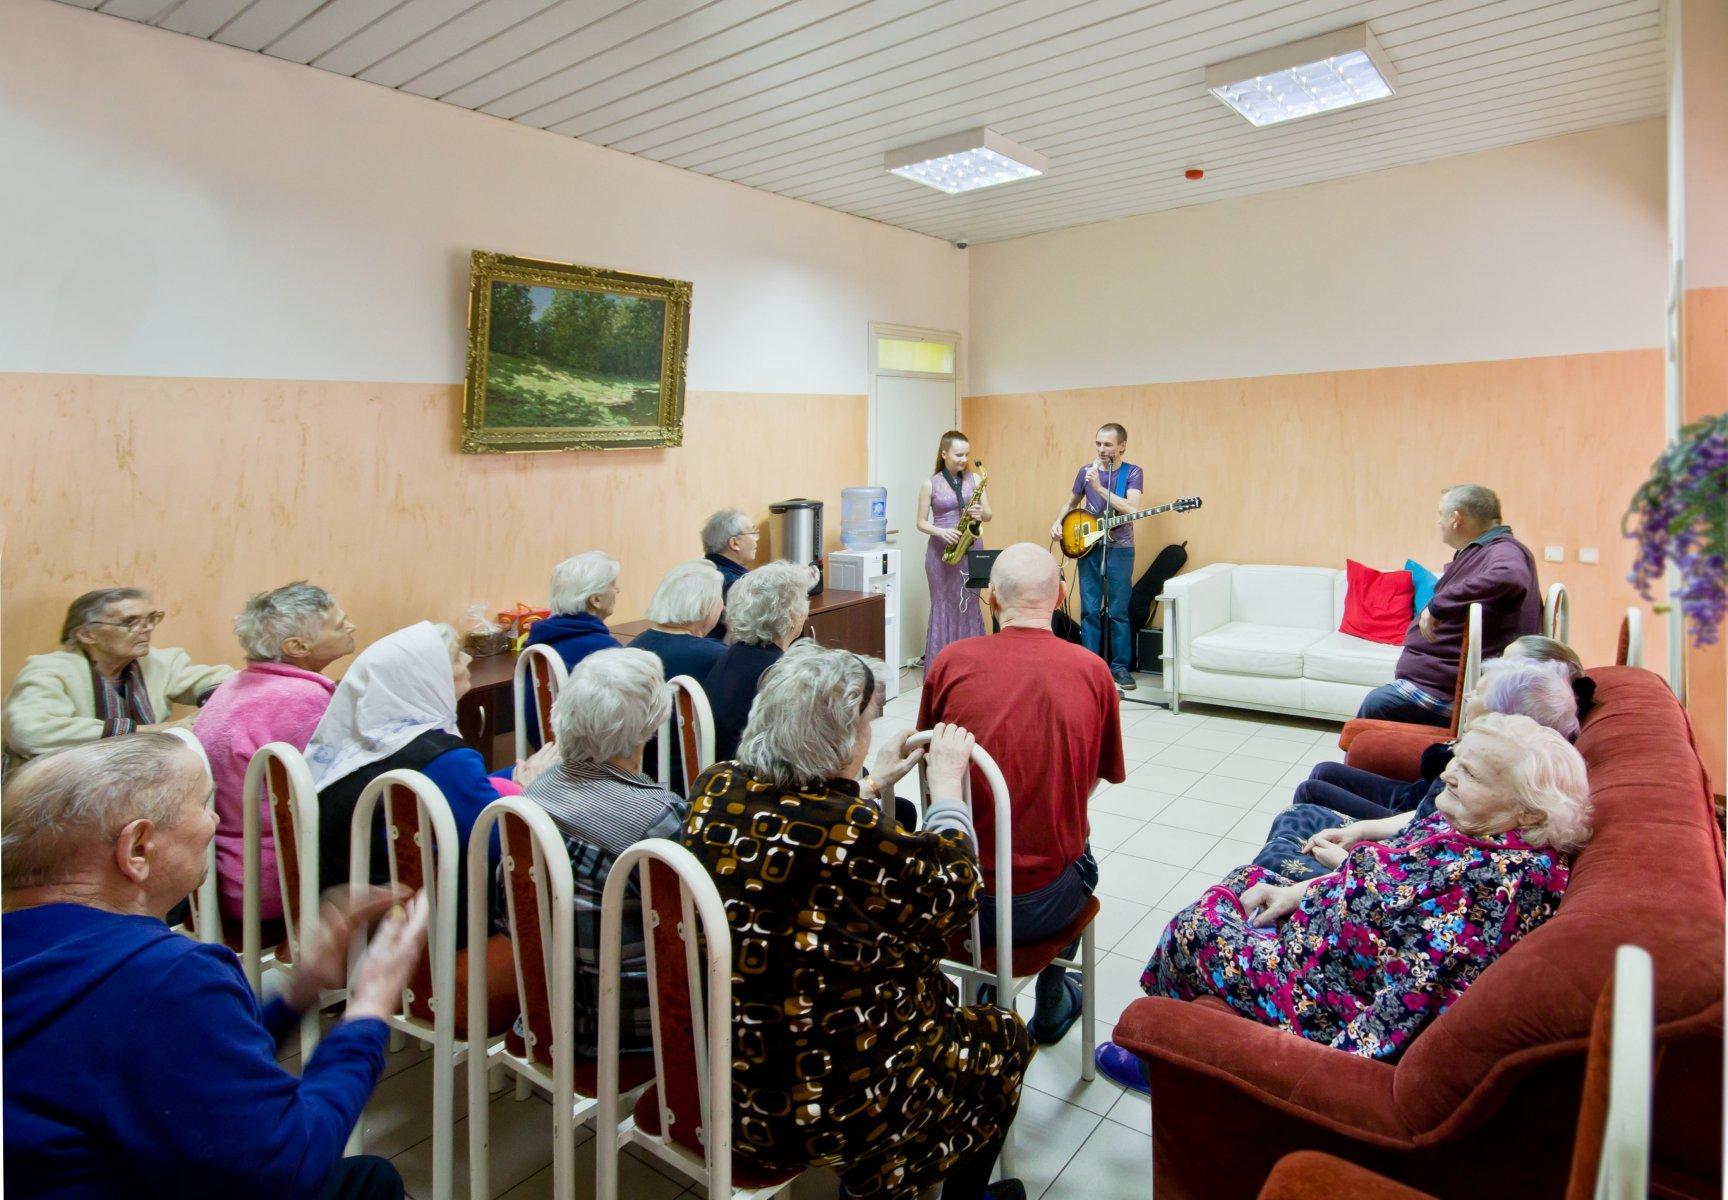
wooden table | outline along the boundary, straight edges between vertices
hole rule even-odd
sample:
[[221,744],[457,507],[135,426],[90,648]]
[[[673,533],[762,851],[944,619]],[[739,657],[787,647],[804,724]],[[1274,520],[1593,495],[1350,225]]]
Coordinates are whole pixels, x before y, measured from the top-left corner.
[[[514,749],[507,744],[501,753],[498,749],[499,738],[514,734],[513,682],[516,653],[506,653],[473,659],[470,665],[471,687],[458,704],[458,730],[466,742],[480,752],[492,771],[508,764]],[[883,595],[829,589],[811,598],[810,615],[802,634],[822,645],[880,658],[884,654],[885,604]],[[609,631],[627,646],[651,624],[644,619],[613,625]]]

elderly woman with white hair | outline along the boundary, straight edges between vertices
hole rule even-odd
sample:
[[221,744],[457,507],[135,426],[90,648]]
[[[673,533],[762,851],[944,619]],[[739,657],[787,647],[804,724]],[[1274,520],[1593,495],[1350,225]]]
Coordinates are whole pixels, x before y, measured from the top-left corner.
[[567,668],[574,668],[584,657],[599,650],[619,647],[621,643],[606,628],[605,621],[612,616],[617,602],[620,565],[616,559],[602,551],[589,551],[564,560],[555,567],[551,576],[549,604],[551,615],[532,624],[526,645],[548,645],[559,653]]
[[[700,534],[705,558],[721,572],[723,597],[729,596],[731,587],[748,573],[758,554],[759,542],[759,528],[742,509],[730,508],[716,511],[705,523]],[[724,613],[708,636],[712,639],[723,642],[726,637],[726,619]]]
[[[252,596],[233,622],[248,667],[219,686],[206,703],[194,731],[211,765],[220,822],[216,836],[220,904],[224,918],[237,920],[241,917],[244,855],[242,806],[246,774],[254,753],[267,743],[282,742],[304,752],[338,685],[321,672],[355,650],[355,627],[331,594],[321,587],[300,581]],[[260,813],[260,916],[269,922],[283,917],[273,834],[267,814]]]
[[[6,913],[0,920],[0,984],[4,990],[6,1196],[11,1197],[302,1197],[319,1200],[400,1200],[403,1181],[386,1159],[344,1156],[344,1146],[384,1068],[387,1025],[424,945],[427,906],[414,899],[405,915],[387,917],[353,971],[345,969],[350,934],[403,899],[383,890],[325,903],[323,928],[308,936],[288,989],[259,1004],[232,951],[170,930],[164,918],[201,881],[216,820],[207,806],[209,779],[195,746],[168,733],[140,733],[105,740],[32,760],[6,787],[1,855]],[[291,1073],[277,1062],[278,1047],[326,988],[347,986],[346,1010],[309,1059]]]
[[[650,653],[629,648],[599,651],[585,659],[570,676],[554,704],[552,718],[559,761],[533,781],[523,795],[546,810],[566,840],[575,884],[576,949],[575,1012],[577,1053],[591,1057],[597,1052],[601,905],[607,875],[617,857],[641,839],[678,837],[688,804],[642,773],[644,745],[667,717],[671,701],[659,661]],[[633,891],[624,920],[621,1045],[627,1052],[652,1048],[645,953],[639,908]]]
[[[724,902],[734,941],[734,1155],[762,1171],[831,1166],[850,1196],[909,1197],[941,1181],[946,1200],[983,1197],[1003,1138],[1014,1117],[1031,1043],[1017,1014],[990,1006],[960,1007],[940,965],[951,939],[965,931],[982,894],[975,839],[962,788],[974,739],[957,725],[937,725],[928,757],[929,807],[922,832],[907,830],[861,794],[856,779],[868,754],[879,683],[870,665],[856,655],[801,642],[768,669],[734,762],[718,762],[696,780],[682,842],[707,866]],[[874,778],[891,781],[920,759],[902,737],[878,756]],[[1025,1195],[1013,1181],[1003,1181],[993,1195]]]
[[86,592],[70,603],[60,631],[60,650],[28,657],[13,684],[4,704],[4,745],[11,754],[25,758],[131,732],[158,730],[173,724],[171,704],[201,705],[222,681],[235,672],[227,665],[196,665],[182,648],[152,648],[152,634],[165,616],[146,591],[135,587],[111,587]]
[[802,633],[809,614],[810,570],[805,565],[777,560],[749,573],[737,582],[726,599],[728,647],[712,668],[704,686],[715,721],[715,752],[718,760],[728,759],[735,753],[754,702],[760,677]]
[[1583,758],[1561,734],[1521,715],[1487,713],[1476,717],[1459,740],[1434,811],[1383,841],[1357,843],[1332,874],[1293,883],[1256,865],[1239,868],[1170,921],[1140,981],[1147,993],[1186,999],[1213,995],[1244,1016],[1360,1056],[1386,1059],[1401,1052],[1426,1024],[1445,1011],[1499,956],[1556,912],[1568,881],[1569,859],[1591,836],[1589,790]]
[[677,564],[665,575],[650,601],[647,614],[650,628],[632,639],[631,647],[651,653],[661,661],[667,679],[683,674],[703,684],[725,647],[708,636],[720,620],[723,609],[723,577],[708,559],[695,559]]

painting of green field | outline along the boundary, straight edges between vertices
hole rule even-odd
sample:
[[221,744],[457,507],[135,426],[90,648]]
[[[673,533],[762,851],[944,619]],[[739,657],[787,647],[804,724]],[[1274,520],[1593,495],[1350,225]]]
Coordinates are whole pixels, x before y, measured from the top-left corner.
[[600,428],[656,425],[659,415],[666,302],[660,299],[493,281],[485,383],[485,424],[494,427]]

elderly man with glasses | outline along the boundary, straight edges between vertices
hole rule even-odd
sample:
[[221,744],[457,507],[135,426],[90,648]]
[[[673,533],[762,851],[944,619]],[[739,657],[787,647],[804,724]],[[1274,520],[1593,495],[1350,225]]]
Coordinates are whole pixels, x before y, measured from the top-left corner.
[[[707,520],[700,534],[705,556],[722,574],[722,599],[728,597],[732,586],[750,571],[758,555],[760,530],[744,511],[736,508],[717,511]],[[708,635],[712,640],[725,642],[728,621],[723,613],[720,619]]]
[[152,633],[165,615],[141,588],[123,587],[89,591],[70,604],[61,632],[61,650],[29,657],[14,682],[4,706],[4,742],[10,754],[27,758],[131,732],[158,730],[185,722],[170,720],[171,704],[201,705],[222,681],[235,673],[228,665],[195,665],[183,649],[152,649]]

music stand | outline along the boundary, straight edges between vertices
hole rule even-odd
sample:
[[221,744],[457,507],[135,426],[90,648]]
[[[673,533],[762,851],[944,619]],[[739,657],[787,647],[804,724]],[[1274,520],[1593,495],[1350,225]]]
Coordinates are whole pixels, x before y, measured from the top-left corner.
[[[963,587],[967,590],[978,591],[989,587],[989,582],[995,559],[999,556],[1001,550],[982,549],[984,550],[968,550],[965,557],[966,577]],[[1000,632],[1000,625],[992,612],[991,616],[993,632]],[[978,601],[983,604],[980,596]]]

